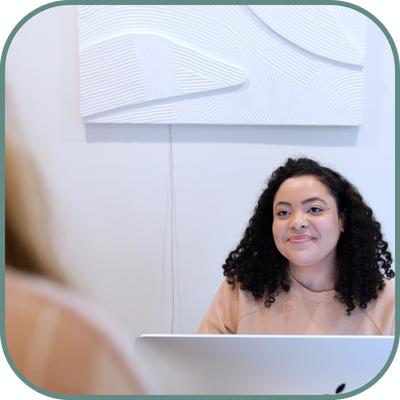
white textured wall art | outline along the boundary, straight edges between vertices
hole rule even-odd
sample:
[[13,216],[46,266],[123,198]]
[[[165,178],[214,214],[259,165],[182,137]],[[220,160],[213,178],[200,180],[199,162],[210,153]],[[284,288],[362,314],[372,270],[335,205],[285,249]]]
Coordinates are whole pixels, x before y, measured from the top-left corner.
[[363,81],[367,19],[363,14],[342,6],[270,6],[266,5],[244,6],[171,6],[141,5],[112,6],[79,6],[79,32],[81,111],[84,122],[99,123],[157,123],[307,125],[360,125],[362,113]]

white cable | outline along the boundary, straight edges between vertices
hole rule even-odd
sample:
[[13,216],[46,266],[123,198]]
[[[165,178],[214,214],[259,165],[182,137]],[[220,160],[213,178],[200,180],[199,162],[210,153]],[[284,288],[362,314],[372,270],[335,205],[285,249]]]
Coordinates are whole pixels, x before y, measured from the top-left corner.
[[171,270],[172,302],[172,310],[171,329],[171,333],[173,333],[174,326],[175,310],[175,298],[174,275],[174,235],[173,231],[174,217],[174,197],[173,186],[174,188],[173,181],[173,158],[172,135],[171,124],[169,124],[169,139],[170,143],[169,160],[170,187],[170,224],[171,246]]

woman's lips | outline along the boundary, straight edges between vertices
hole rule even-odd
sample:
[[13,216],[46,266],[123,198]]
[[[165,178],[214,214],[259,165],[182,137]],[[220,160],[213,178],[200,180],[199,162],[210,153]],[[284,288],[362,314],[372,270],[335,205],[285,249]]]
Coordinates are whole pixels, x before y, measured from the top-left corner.
[[289,238],[288,241],[289,241],[294,244],[300,244],[305,243],[314,239],[312,236],[304,235],[297,235]]

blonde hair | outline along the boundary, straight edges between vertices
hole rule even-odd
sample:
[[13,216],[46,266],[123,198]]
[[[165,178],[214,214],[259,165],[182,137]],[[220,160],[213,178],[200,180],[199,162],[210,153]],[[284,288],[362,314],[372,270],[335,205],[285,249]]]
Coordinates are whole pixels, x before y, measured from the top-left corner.
[[5,146],[5,259],[6,265],[25,271],[50,277],[64,284],[65,279],[56,260],[51,242],[49,211],[45,189],[39,174],[38,169],[31,156],[21,145],[6,135]]

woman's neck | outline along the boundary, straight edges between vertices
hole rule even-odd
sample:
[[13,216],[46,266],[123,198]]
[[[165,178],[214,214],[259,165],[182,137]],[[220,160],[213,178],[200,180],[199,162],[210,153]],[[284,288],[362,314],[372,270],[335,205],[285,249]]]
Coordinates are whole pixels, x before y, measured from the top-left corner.
[[322,267],[320,266],[299,266],[289,263],[289,269],[292,276],[296,281],[306,288],[312,291],[319,292],[330,290],[334,289],[335,285],[336,265]]

